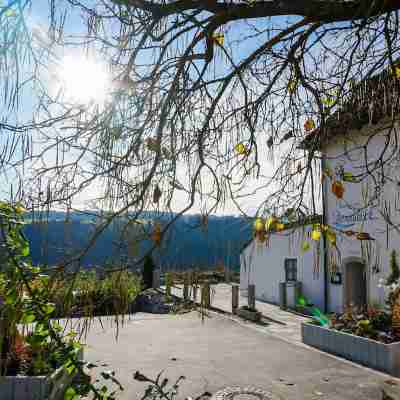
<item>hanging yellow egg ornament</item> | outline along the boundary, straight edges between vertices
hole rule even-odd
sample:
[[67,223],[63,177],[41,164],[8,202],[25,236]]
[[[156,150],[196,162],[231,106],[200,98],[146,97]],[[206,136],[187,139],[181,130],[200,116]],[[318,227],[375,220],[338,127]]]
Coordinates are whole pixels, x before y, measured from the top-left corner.
[[224,34],[222,33],[214,33],[213,36],[213,40],[217,45],[222,46],[223,46],[224,42]]
[[246,146],[242,143],[238,143],[235,147],[236,152],[240,155],[246,155],[248,154],[248,150]]
[[400,78],[400,66],[398,65],[394,65],[394,68],[390,67],[390,73],[397,78]]
[[312,240],[317,241],[319,241],[321,237],[321,231],[318,229],[313,229],[311,235]]
[[315,129],[316,126],[314,120],[310,118],[311,119],[307,119],[304,124],[304,128],[306,132],[309,132]]
[[310,250],[311,247],[309,242],[307,241],[303,241],[301,247],[302,252],[306,252]]
[[284,230],[285,225],[282,223],[277,223],[276,226],[276,231],[279,231],[277,232]]
[[260,232],[264,231],[264,222],[262,218],[257,218],[254,223],[254,229],[256,232]]
[[355,179],[354,175],[350,172],[343,172],[343,181],[348,182],[354,182],[355,180]]

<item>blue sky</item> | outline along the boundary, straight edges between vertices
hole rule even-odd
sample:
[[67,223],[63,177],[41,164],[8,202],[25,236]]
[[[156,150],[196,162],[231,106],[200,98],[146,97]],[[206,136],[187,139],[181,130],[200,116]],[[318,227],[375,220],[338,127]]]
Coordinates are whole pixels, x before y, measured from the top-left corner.
[[[261,30],[266,27],[267,19],[261,20],[236,23],[231,24],[224,28],[225,40],[225,44],[230,51],[231,55],[236,62],[246,57],[267,39],[267,34],[255,38],[243,39],[248,35],[254,32],[254,28]],[[35,0],[32,5],[31,13],[26,20],[28,28],[43,29],[43,34],[47,30],[49,22],[49,9],[47,0]],[[21,103],[17,114],[19,122],[31,120],[33,111],[35,110],[35,97],[30,92],[32,88],[27,87],[21,100]],[[75,11],[69,13],[65,27],[65,32],[73,34],[81,34],[86,32],[80,16],[80,12]],[[262,191],[256,191],[244,201],[247,210],[255,210],[255,207],[264,196],[265,189]],[[275,18],[273,22],[275,26],[286,26],[288,22],[287,18]],[[256,181],[250,180],[247,190],[250,193],[256,189]],[[10,180],[2,186],[3,191],[8,192],[9,183],[13,180],[13,174],[9,175]],[[232,204],[228,204],[225,211],[219,211],[229,213],[234,212]],[[218,70],[224,68],[224,61],[217,62],[215,68]],[[3,104],[2,118],[9,117]],[[0,143],[4,144],[4,137],[0,138]],[[291,18],[291,23],[298,18]],[[181,175],[185,175],[184,170]],[[82,200],[85,195],[82,195]],[[198,212],[198,209],[193,210]],[[49,158],[51,161],[51,154]]]

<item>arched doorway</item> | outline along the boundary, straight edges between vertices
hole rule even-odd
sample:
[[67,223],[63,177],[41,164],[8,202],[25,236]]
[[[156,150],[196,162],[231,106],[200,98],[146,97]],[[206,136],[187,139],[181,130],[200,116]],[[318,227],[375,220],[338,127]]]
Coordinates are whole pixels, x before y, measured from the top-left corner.
[[365,264],[358,260],[348,260],[344,265],[344,305],[346,306],[355,305],[353,306],[363,307],[367,305],[367,286],[366,271]]

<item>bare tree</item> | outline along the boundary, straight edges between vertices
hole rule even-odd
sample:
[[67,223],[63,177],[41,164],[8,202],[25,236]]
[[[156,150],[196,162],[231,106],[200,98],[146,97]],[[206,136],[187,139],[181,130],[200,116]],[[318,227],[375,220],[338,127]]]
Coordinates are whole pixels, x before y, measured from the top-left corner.
[[[10,151],[14,146],[4,146],[2,168],[15,171],[24,183],[19,195],[29,196],[31,208],[74,205],[81,194],[92,200],[91,207],[109,211],[93,236],[89,246],[115,217],[124,215],[135,221],[143,210],[175,211],[177,217],[197,205],[206,217],[230,201],[244,214],[249,213],[244,201],[251,196],[260,199],[257,215],[283,214],[288,208],[311,215],[321,211],[320,163],[319,148],[320,140],[340,123],[341,128],[352,129],[357,121],[361,123],[372,102],[370,86],[364,86],[375,76],[381,77],[374,87],[386,87],[390,81],[392,93],[398,93],[399,80],[394,72],[399,50],[399,2],[390,0],[358,1],[305,0],[299,1],[191,1],[98,0],[94,2],[51,0],[49,32],[32,50],[34,68],[32,74],[38,82],[39,71],[52,69],[57,63],[57,49],[84,47],[89,51],[96,51],[109,66],[114,80],[106,101],[100,106],[65,103],[62,97],[40,88],[36,115],[41,118],[23,126],[2,124],[8,139],[24,136],[21,152]],[[81,13],[86,34],[82,35],[67,35],[68,17]],[[383,148],[379,163],[366,164],[370,177],[385,163],[390,163],[397,150]],[[151,236],[156,247],[173,220],[162,226],[155,223]],[[398,107],[398,96],[393,96],[393,101],[379,112],[392,116]],[[307,135],[307,151],[298,148]],[[360,117],[348,120],[349,112]],[[15,86],[14,94],[18,97],[20,86]],[[392,136],[398,137],[393,123]],[[375,118],[367,112],[367,120]]]

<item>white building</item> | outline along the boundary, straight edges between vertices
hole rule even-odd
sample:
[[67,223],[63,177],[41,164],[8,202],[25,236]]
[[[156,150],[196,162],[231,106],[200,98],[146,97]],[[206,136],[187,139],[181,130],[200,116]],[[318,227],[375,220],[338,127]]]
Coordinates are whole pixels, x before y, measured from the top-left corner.
[[[256,289],[256,298],[265,301],[276,304],[280,304],[280,282],[301,282],[301,290],[305,298],[323,310],[325,304],[324,297],[324,277],[323,248],[322,241],[313,243],[310,238],[312,226],[300,224],[279,232],[273,233],[265,243],[261,243],[253,239],[242,251],[240,259],[241,264],[240,285],[241,290],[246,290],[248,284],[254,284]],[[306,251],[301,250],[303,241],[310,242],[310,250]],[[313,222],[320,222],[319,217]]]
[[[326,177],[323,181],[323,196],[324,224],[337,234],[336,248],[325,239],[321,239],[318,246],[311,239],[313,250],[301,252],[301,243],[312,228],[302,226],[270,234],[268,247],[254,240],[241,252],[241,288],[245,289],[250,282],[256,285],[256,298],[279,304],[279,284],[294,278],[287,273],[288,265],[296,265],[297,275],[295,279],[301,283],[304,297],[324,311],[341,312],[348,304],[365,305],[383,305],[385,300],[384,289],[377,284],[380,278],[387,278],[390,272],[389,263],[391,250],[397,250],[400,263],[400,147],[399,124],[387,116],[389,108],[387,102],[392,100],[397,102],[398,96],[387,80],[378,88],[375,80],[373,88],[363,84],[364,93],[374,93],[374,97],[366,103],[356,99],[351,104],[354,108],[354,115],[364,107],[368,107],[368,119],[364,125],[359,118],[355,121],[345,113],[335,116],[336,120],[322,138],[317,129],[303,141],[302,146],[307,149],[318,149]],[[332,191],[333,181],[342,181],[345,190],[342,198],[338,198]],[[319,274],[315,273],[317,258]],[[372,240],[359,240],[367,238],[367,232]],[[315,249],[321,246],[319,256]],[[372,113],[374,124],[370,123]],[[363,231],[363,237],[356,235]]]

